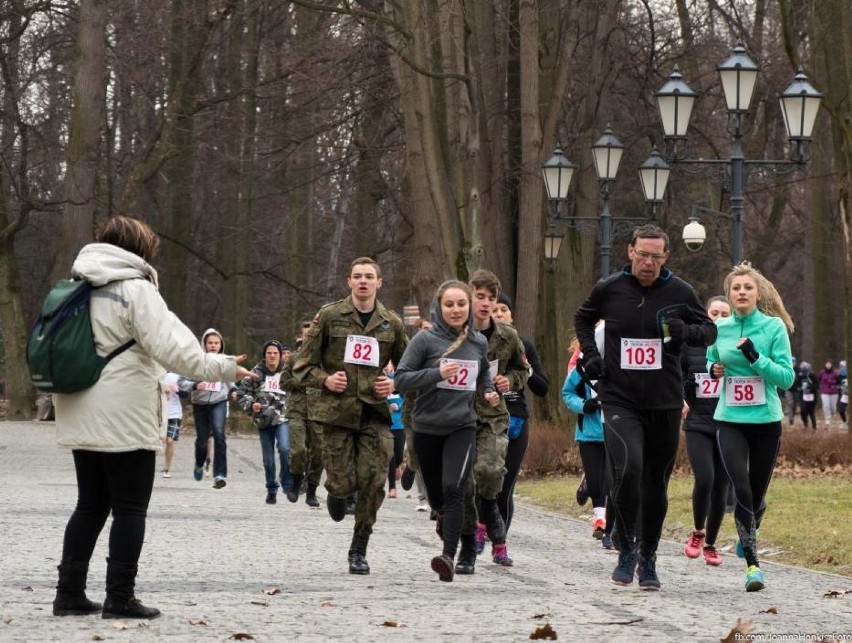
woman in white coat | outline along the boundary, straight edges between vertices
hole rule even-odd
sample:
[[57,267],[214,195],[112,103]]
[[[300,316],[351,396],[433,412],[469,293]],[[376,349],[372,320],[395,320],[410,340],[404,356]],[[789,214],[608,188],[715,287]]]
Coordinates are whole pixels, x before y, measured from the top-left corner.
[[[96,348],[102,356],[133,339],[136,343],[108,363],[95,385],[78,393],[56,395],[56,422],[59,445],[72,448],[78,487],[78,502],[65,530],[57,593],[52,607],[55,615],[82,615],[102,611],[103,618],[155,618],[160,614],[158,609],[144,606],[134,595],[137,564],[143,543],[147,510],[153,486],[156,452],[161,448],[165,425],[162,383],[164,368],[205,380],[234,380],[251,374],[237,363],[244,358],[203,352],[192,332],[168,308],[158,291],[157,273],[149,263],[155,257],[160,241],[147,224],[129,217],[115,217],[108,220],[97,235],[97,242],[84,246],[72,266],[72,276],[90,281],[96,288],[91,295],[90,314]],[[106,599],[103,605],[88,600],[85,591],[89,562],[97,540],[110,512],[112,516],[106,578]]]

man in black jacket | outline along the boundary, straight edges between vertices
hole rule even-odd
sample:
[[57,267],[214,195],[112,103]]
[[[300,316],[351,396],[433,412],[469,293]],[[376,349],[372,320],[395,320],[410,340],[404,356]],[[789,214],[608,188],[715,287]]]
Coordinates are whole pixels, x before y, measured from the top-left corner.
[[[667,486],[677,453],[683,396],[679,359],[681,345],[706,346],[715,342],[716,329],[691,286],[676,276],[664,265],[669,255],[669,239],[664,231],[652,224],[636,228],[628,248],[629,263],[620,272],[598,282],[575,314],[575,329],[583,351],[585,375],[591,380],[599,379],[598,389],[603,411],[606,450],[612,471],[612,497],[620,543],[619,562],[611,577],[614,582],[624,585],[631,584],[638,563],[639,586],[646,589],[657,589],[661,586],[655,570],[656,551],[667,509]],[[595,323],[601,319],[606,321],[603,357],[598,350],[594,338]],[[641,506],[640,534],[635,532]]]

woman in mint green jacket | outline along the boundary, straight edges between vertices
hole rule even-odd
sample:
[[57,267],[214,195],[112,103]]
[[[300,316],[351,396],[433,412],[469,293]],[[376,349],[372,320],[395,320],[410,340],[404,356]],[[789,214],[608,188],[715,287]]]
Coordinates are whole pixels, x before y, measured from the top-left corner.
[[743,262],[730,272],[724,282],[725,293],[733,309],[732,317],[717,321],[718,333],[716,341],[707,351],[708,367],[714,378],[722,378],[721,391],[714,418],[718,422],[717,439],[723,464],[736,494],[735,521],[739,537],[738,554],[741,549],[748,567],[745,585],[747,591],[758,591],[764,587],[765,580],[757,558],[757,533],[765,508],[765,497],[780,447],[782,407],[777,391],[791,388],[794,379],[789,336],[795,327],[772,283],[747,262]]

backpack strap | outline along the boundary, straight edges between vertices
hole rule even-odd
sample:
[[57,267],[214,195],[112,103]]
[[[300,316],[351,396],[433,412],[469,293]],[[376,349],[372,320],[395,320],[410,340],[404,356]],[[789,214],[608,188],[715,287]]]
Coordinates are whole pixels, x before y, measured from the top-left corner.
[[[137,343],[135,339],[130,339],[129,341],[121,345],[105,356],[106,363],[110,361],[130,348]],[[117,279],[93,288],[93,290],[98,290],[108,285],[117,281],[124,281],[124,279]],[[140,277],[133,277],[129,279],[142,278]]]

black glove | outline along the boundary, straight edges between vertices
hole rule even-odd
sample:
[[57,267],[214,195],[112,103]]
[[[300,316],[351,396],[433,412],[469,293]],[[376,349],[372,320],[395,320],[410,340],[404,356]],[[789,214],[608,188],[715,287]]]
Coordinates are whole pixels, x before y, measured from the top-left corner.
[[678,344],[682,344],[686,337],[687,332],[686,323],[680,318],[673,317],[667,319],[669,334],[672,340]]
[[744,342],[738,347],[743,354],[749,362],[753,364],[755,362],[759,359],[759,355],[750,339],[746,338]]
[[595,398],[590,398],[585,401],[582,410],[584,414],[592,414],[596,412],[600,409],[601,405],[599,399]]
[[598,354],[582,361],[583,371],[584,375],[587,380],[597,380],[605,377],[604,361]]

